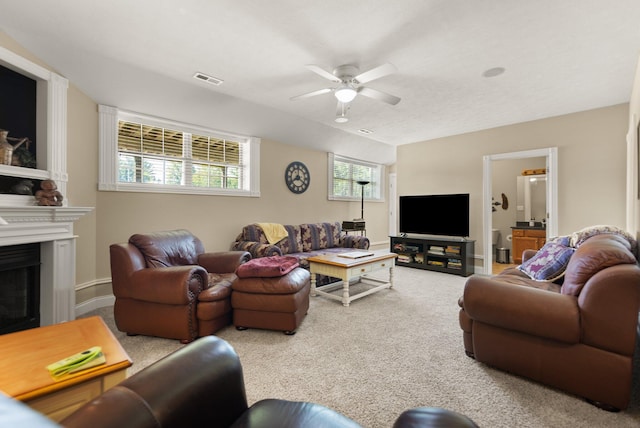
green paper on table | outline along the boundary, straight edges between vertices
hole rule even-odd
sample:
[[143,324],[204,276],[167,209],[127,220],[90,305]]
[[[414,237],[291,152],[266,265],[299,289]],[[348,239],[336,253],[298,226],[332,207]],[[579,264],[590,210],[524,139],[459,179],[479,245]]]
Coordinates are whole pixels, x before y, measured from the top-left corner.
[[72,373],[105,363],[106,361],[100,346],[96,346],[51,364],[46,367],[52,376],[58,377],[68,373]]

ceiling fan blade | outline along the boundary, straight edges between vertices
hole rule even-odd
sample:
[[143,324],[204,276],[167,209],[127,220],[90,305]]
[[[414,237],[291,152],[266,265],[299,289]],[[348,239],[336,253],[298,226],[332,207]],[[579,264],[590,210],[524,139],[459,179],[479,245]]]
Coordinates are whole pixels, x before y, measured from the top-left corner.
[[331,92],[334,90],[331,88],[325,88],[323,89],[322,89],[303,94],[296,96],[290,98],[291,101],[307,98],[327,93]]
[[359,83],[365,83],[385,76],[393,73],[397,72],[397,68],[393,64],[389,63],[386,63],[381,65],[370,70],[363,72],[353,78]]
[[384,92],[366,87],[358,87],[358,93],[364,96],[375,99],[394,105],[398,104],[401,100],[401,98],[388,94]]
[[317,65],[311,64],[305,66],[306,68],[324,78],[330,80],[334,82],[341,82],[341,80],[333,74],[330,72]]

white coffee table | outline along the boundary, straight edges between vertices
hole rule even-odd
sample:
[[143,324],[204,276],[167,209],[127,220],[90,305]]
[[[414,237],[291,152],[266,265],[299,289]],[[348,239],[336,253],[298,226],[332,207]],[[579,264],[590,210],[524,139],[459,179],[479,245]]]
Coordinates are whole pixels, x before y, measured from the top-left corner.
[[[384,289],[393,287],[393,270],[397,254],[384,250],[366,251],[374,254],[354,259],[342,257],[338,254],[327,254],[311,257],[309,259],[311,278],[311,296],[321,295],[336,300],[341,301],[344,306],[348,306],[352,301]],[[372,285],[369,289],[353,295],[350,294],[350,280],[359,277],[361,282]],[[333,283],[316,288],[316,274],[320,274],[341,279],[342,282]],[[367,275],[387,268],[389,272],[388,282],[375,278],[367,277]],[[329,292],[341,287],[343,291],[341,295],[336,295]]]

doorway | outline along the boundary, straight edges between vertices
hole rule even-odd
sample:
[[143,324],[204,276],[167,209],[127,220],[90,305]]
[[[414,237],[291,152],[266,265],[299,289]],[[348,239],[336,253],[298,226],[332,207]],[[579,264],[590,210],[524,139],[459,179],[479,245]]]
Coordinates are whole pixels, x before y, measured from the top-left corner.
[[493,192],[492,179],[492,161],[524,159],[538,157],[544,157],[546,161],[547,176],[546,187],[547,222],[546,231],[547,238],[557,235],[558,222],[557,205],[557,148],[550,148],[516,152],[488,155],[483,157],[483,232],[484,260],[483,273],[489,275],[492,273],[493,258],[492,243],[492,234],[493,224],[492,217],[492,196]]

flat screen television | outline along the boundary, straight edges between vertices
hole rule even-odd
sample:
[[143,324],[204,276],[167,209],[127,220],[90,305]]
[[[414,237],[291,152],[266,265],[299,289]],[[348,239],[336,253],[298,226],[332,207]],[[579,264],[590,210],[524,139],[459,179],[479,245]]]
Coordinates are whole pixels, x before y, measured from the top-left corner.
[[425,195],[399,196],[399,226],[401,234],[413,234],[436,235],[459,237],[469,237],[469,194],[439,194],[435,195]]

